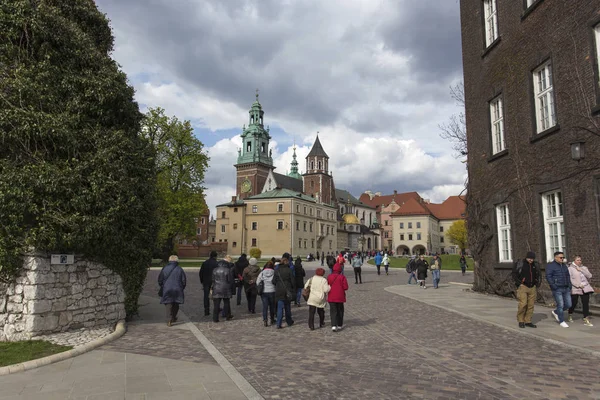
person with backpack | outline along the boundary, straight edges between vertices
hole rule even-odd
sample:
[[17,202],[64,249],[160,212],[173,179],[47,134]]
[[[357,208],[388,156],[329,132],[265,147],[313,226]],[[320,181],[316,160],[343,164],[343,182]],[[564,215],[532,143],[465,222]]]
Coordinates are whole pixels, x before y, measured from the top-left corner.
[[359,256],[355,256],[352,261],[352,266],[354,271],[355,279],[355,284],[362,284],[362,275],[361,277],[362,268],[361,268],[363,263],[360,257]]
[[380,275],[380,269],[383,257],[382,256],[380,252],[377,252],[374,258],[375,263],[377,270],[377,275]]
[[416,267],[415,256],[412,256],[410,260],[408,262],[406,266],[406,271],[409,275],[408,285],[410,285],[414,277],[415,283],[416,285],[417,283],[417,277],[415,273],[416,269]]
[[276,289],[273,280],[275,274],[273,261],[268,261],[259,275],[256,281],[260,297],[261,295],[262,305],[263,321],[265,327],[269,326],[267,317],[269,314],[271,325],[275,324],[275,293]]
[[243,274],[243,283],[247,301],[248,308],[248,312],[254,314],[257,296],[257,290],[256,281],[261,271],[257,264],[256,258],[252,257],[249,261],[249,266],[244,269]]
[[521,259],[516,262],[513,267],[512,276],[517,287],[517,293],[518,305],[517,318],[519,327],[523,328],[527,327],[536,328],[537,326],[531,322],[534,310],[534,306],[537,295],[537,289],[541,284],[541,269],[539,265],[535,260],[535,252],[529,251],[526,255],[525,259]]

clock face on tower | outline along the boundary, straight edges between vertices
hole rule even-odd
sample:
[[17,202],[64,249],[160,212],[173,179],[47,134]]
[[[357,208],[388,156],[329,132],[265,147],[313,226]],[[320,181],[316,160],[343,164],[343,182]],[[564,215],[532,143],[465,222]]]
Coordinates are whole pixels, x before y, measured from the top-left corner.
[[241,192],[243,193],[247,193],[251,191],[252,187],[252,186],[251,182],[247,179],[246,179],[242,182],[241,187]]

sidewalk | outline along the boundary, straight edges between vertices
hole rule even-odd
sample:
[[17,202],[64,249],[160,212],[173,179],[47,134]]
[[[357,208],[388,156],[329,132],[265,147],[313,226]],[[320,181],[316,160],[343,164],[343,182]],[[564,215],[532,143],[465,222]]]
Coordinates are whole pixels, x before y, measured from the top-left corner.
[[513,299],[477,293],[467,290],[472,285],[450,282],[446,284],[440,284],[440,289],[434,290],[431,286],[424,290],[415,285],[399,285],[386,288],[386,291],[406,297],[468,317],[488,322],[502,328],[516,331],[522,334],[533,336],[548,341],[574,347],[587,352],[593,352],[596,356],[600,356],[600,318],[591,319],[594,327],[584,326],[581,320],[582,316],[580,313],[575,313],[573,322],[569,324],[569,328],[563,328],[558,325],[550,313],[552,309],[538,304],[535,305],[533,321],[538,328],[519,328],[516,318],[517,302]]
[[128,331],[123,337],[94,351],[57,363],[25,372],[0,377],[0,400],[71,399],[83,400],[142,399],[187,399],[230,400],[263,399],[252,387],[223,357],[185,316],[180,313],[181,322],[169,328],[163,320],[165,309],[155,298],[140,296],[140,318],[128,325]]

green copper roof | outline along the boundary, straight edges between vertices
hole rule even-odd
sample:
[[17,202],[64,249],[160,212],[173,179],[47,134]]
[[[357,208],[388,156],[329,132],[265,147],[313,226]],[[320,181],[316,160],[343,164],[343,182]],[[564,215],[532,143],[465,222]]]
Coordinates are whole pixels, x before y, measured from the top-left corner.
[[303,200],[312,202],[316,202],[314,198],[298,192],[289,189],[283,188],[276,189],[252,196],[246,199],[246,201],[251,200],[257,199],[278,198],[298,198]]
[[264,112],[261,105],[258,100],[258,91],[256,95],[256,100],[249,111],[249,123],[248,127],[244,126],[241,136],[242,140],[242,146],[238,151],[237,164],[254,163],[258,162],[273,166],[272,151],[269,147],[269,142],[271,138],[269,131],[269,126],[265,129],[263,121]]

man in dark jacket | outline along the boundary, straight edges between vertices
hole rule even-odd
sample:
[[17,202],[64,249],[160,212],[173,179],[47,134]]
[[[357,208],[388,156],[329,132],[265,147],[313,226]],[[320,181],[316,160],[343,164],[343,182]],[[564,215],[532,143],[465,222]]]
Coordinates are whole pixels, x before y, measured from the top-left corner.
[[179,305],[184,303],[184,291],[186,284],[186,277],[185,273],[178,263],[178,258],[175,254],[169,257],[169,262],[161,271],[158,278],[158,283],[162,293],[160,303],[166,305],[167,323],[170,326],[177,321],[177,314],[179,309]]
[[426,283],[425,283],[427,276],[427,272],[429,268],[429,265],[423,254],[421,254],[416,262],[417,280],[420,286],[424,289],[426,289]]
[[291,327],[294,323],[291,312],[291,302],[295,297],[296,290],[295,279],[289,266],[291,255],[288,253],[283,253],[279,267],[275,273],[273,280],[276,289],[275,294],[275,301],[277,305],[277,329],[281,329],[284,310],[287,326]]
[[564,263],[564,253],[560,251],[554,252],[554,261],[546,265],[546,279],[549,284],[557,306],[552,314],[561,327],[568,328],[568,324],[564,320],[564,311],[569,309],[571,306],[571,284],[570,275],[567,264]]
[[224,315],[227,316],[227,321],[233,318],[230,307],[230,299],[233,293],[234,271],[231,265],[230,259],[226,258],[217,262],[217,267],[213,270],[212,279],[212,296],[214,304],[213,305],[213,322],[219,322],[219,312],[221,303],[221,299],[223,301]]
[[236,286],[237,286],[236,304],[239,305],[241,304],[242,293],[243,281],[243,272],[246,267],[248,267],[249,263],[246,254],[242,254],[238,259],[235,264],[235,277],[237,280]]
[[210,258],[204,262],[201,266],[199,273],[200,281],[203,286],[204,296],[204,315],[206,316],[210,315],[210,288],[212,284],[212,275],[213,271],[217,266],[217,261],[216,259],[217,255],[217,251],[210,251]]
[[538,327],[532,323],[533,310],[537,295],[537,288],[541,285],[540,266],[535,260],[535,253],[531,251],[527,253],[525,259],[518,260],[514,265],[512,273],[513,278],[517,287],[518,310],[517,315],[518,324],[520,328],[530,327],[534,328]]
[[302,265],[302,261],[299,255],[295,260],[294,267],[294,273],[295,279],[296,293],[295,304],[300,307],[300,303],[302,296],[301,296],[304,286],[304,277],[307,275]]

